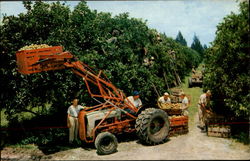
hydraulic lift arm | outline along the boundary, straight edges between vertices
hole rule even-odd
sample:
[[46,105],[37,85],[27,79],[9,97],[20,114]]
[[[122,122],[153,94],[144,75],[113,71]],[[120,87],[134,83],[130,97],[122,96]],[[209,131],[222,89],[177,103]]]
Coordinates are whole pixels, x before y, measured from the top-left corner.
[[[128,108],[136,113],[139,110],[131,104],[125,103],[125,95],[122,91],[115,87],[112,83],[105,75],[101,70],[98,73],[96,72],[86,64],[80,61],[71,53],[67,51],[63,52],[62,46],[56,46],[54,47],[45,48],[30,50],[26,50],[18,51],[16,54],[17,59],[18,71],[23,74],[29,74],[52,70],[67,69],[71,69],[73,73],[74,73],[83,78],[87,87],[90,96],[100,103],[100,104],[91,108],[93,110],[105,108],[109,107],[110,108],[119,108],[127,114],[133,117],[133,115],[131,115],[122,109]],[[98,93],[92,92],[91,86],[94,86],[98,87]],[[102,98],[106,101],[103,103],[97,100],[96,98]]]

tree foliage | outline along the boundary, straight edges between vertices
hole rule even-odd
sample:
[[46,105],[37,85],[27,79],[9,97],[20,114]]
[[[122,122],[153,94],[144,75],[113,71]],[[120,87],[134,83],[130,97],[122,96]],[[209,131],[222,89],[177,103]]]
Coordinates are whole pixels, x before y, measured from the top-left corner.
[[221,112],[234,114],[235,116],[248,118],[250,110],[249,99],[250,101],[250,67],[249,63],[250,61],[249,48],[250,50],[249,41],[250,36],[249,31],[249,2],[245,1],[240,3],[240,13],[238,14],[232,13],[224,18],[222,22],[217,26],[216,37],[213,43],[212,42],[212,47],[207,50],[206,55],[206,71],[204,83],[204,88],[212,90],[214,101],[214,109]]
[[[34,107],[41,107],[41,111],[49,113],[57,112],[58,116],[65,117],[66,110],[69,105],[72,98],[79,94],[80,102],[85,102],[88,106],[93,104],[92,100],[89,96],[83,81],[73,74],[68,70],[51,71],[29,75],[23,75],[17,72],[15,52],[22,47],[31,44],[46,44],[55,46],[60,45],[75,55],[82,61],[94,68],[104,70],[107,76],[116,86],[124,91],[126,95],[130,95],[133,90],[141,90],[143,103],[149,103],[156,99],[157,96],[156,91],[161,94],[169,88],[178,85],[178,79],[183,80],[184,76],[188,74],[192,66],[199,64],[200,60],[198,53],[191,49],[178,44],[172,39],[163,34],[160,34],[160,41],[157,37],[157,31],[153,29],[149,29],[145,22],[140,19],[130,18],[128,12],[112,17],[110,13],[99,12],[90,10],[85,2],[81,2],[71,11],[69,7],[59,2],[49,4],[44,2],[37,1],[30,3],[24,3],[28,13],[22,13],[17,16],[4,16],[1,28],[1,41],[0,45],[1,51],[1,93],[1,108],[5,108],[8,115],[12,118],[17,112],[27,111],[31,112]],[[50,111],[46,111],[45,105],[49,103],[52,107]]]
[[204,53],[204,49],[199,39],[195,34],[193,40],[193,41],[191,45],[191,48],[199,53],[201,58],[203,58]]
[[183,46],[187,46],[187,43],[181,32],[179,31],[177,35],[175,41],[176,39],[176,43],[177,42],[183,45]]

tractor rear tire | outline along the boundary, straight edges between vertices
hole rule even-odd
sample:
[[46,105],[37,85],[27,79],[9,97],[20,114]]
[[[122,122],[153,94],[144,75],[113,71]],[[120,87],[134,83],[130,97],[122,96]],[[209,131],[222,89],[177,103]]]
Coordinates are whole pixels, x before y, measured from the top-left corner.
[[141,142],[147,145],[155,145],[163,143],[167,140],[167,138],[169,131],[170,125],[167,113],[164,111],[160,109],[152,108],[147,108],[139,114],[138,118],[136,120],[136,124],[135,126],[137,134]]
[[190,88],[194,87],[192,85],[192,78],[189,78],[188,81],[188,87]]
[[95,140],[95,146],[97,150],[97,154],[102,155],[106,155],[111,154],[117,151],[118,143],[117,139],[114,135],[109,132],[101,132],[103,133],[99,133]]

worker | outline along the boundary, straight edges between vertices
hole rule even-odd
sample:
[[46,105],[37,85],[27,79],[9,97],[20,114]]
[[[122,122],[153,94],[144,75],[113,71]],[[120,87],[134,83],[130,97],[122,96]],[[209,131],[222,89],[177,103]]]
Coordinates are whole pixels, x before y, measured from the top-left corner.
[[170,103],[171,103],[171,101],[169,93],[165,92],[163,96],[158,99],[158,102],[163,104]]
[[78,105],[78,101],[79,101],[76,97],[74,100],[73,98],[72,105],[68,108],[67,115],[68,113],[67,118],[67,125],[69,129],[69,143],[72,144],[74,140],[77,140],[78,132],[78,126],[79,128],[78,119],[78,115],[80,111],[80,110],[84,109],[84,107],[80,105]]
[[[130,96],[125,99],[125,103],[127,103],[137,108],[140,108],[138,107],[142,106],[142,102],[140,98],[139,99],[140,95],[140,92],[136,91],[134,91],[132,95],[133,96]],[[125,109],[126,111],[132,114],[135,114],[135,112],[129,109]]]
[[188,116],[189,112],[188,113],[189,101],[185,93],[183,92],[181,92],[180,95],[181,101],[181,105],[182,113],[184,116]]
[[202,94],[199,99],[198,106],[199,123],[198,127],[203,131],[201,132],[206,132],[206,125],[205,127],[206,120],[205,116],[207,112],[208,114],[212,113],[211,110],[208,106],[210,99],[211,95],[211,91],[209,89],[207,92]]

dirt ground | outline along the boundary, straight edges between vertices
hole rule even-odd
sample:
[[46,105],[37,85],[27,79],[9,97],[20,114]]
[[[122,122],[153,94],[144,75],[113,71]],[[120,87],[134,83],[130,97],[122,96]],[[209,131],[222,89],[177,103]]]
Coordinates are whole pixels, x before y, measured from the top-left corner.
[[118,148],[118,152],[114,153],[115,154],[101,156],[96,154],[96,150],[93,148],[84,148],[80,147],[62,151],[47,155],[43,154],[39,149],[22,149],[6,147],[1,152],[1,160],[25,160],[29,159],[34,160],[133,160],[194,160],[192,159],[198,160],[207,159],[205,160],[222,159],[228,159],[243,160],[250,159],[250,149],[249,145],[244,145],[231,139],[212,137],[208,137],[205,133],[201,133],[199,129],[196,127],[198,118],[198,115],[195,115],[195,123],[191,123],[189,127],[189,133],[184,135],[180,135],[175,137],[170,137],[166,143],[160,145],[152,146],[145,146],[141,144],[136,140],[131,141],[127,142],[123,142],[119,143]]

